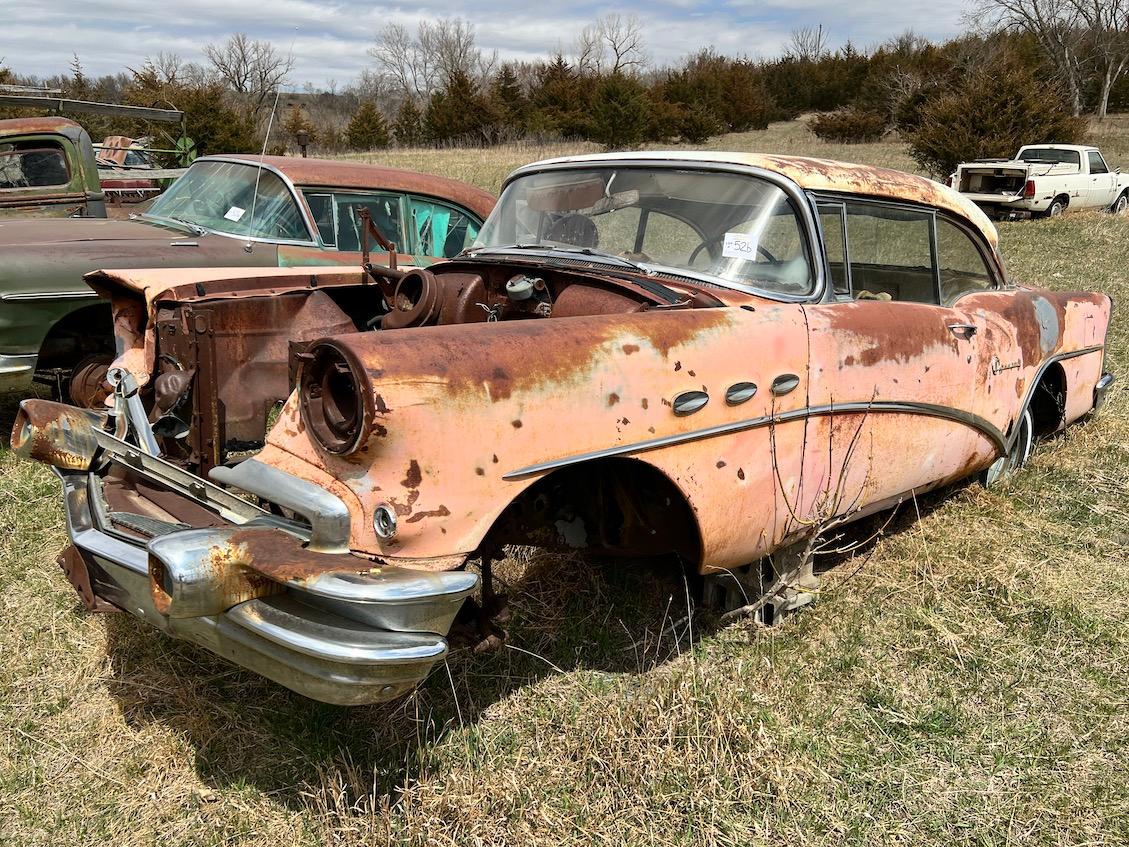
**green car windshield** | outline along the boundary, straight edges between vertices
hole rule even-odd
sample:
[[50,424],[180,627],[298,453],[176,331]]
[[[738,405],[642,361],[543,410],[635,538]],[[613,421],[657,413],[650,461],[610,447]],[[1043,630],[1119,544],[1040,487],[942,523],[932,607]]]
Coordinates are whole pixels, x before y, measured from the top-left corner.
[[312,240],[295,197],[280,177],[270,170],[246,163],[217,161],[197,161],[166,191],[155,200],[146,213],[146,217],[178,221],[220,233],[250,238],[307,242]]
[[624,167],[605,166],[562,168],[517,177],[507,186],[475,242],[474,249],[492,252],[542,252],[546,262],[554,262],[561,253],[582,254],[592,262],[631,263],[643,269],[705,279],[729,287],[796,296],[811,294],[815,281],[807,238],[792,200],[782,189],[764,179],[748,174],[632,164]]

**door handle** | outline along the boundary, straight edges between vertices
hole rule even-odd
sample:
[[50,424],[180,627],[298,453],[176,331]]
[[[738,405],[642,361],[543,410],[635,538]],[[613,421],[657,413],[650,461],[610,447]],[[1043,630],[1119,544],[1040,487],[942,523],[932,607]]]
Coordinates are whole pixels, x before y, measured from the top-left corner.
[[955,336],[966,338],[970,338],[976,334],[977,328],[975,325],[963,323],[948,324],[948,328]]

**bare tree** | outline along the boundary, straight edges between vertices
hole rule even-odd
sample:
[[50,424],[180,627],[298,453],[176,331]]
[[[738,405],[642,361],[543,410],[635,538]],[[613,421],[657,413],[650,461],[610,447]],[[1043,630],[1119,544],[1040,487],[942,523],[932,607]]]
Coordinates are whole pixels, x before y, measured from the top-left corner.
[[1097,120],[1103,120],[1107,113],[1110,91],[1129,64],[1129,0],[1066,0],[1076,13],[1086,32],[1086,45],[1089,51],[1100,82],[1100,92],[1096,112]]
[[578,35],[576,43],[577,67],[582,71],[598,73],[632,73],[640,71],[646,66],[648,58],[645,49],[641,22],[637,15],[622,16],[614,13],[599,18],[596,23],[586,27]]
[[799,61],[810,62],[816,62],[827,54],[827,39],[822,24],[814,28],[810,27],[797,28],[792,30],[789,43],[785,50],[786,55]]
[[294,65],[293,56],[282,56],[269,41],[251,40],[245,33],[236,33],[221,45],[209,44],[203,49],[217,76],[234,91],[246,97],[251,112],[257,117],[262,111],[269,99],[286,79]]
[[1070,96],[1075,116],[1082,113],[1082,97],[1086,76],[1085,29],[1077,8],[1062,0],[980,0],[976,8],[981,25],[1027,34],[1034,38]]
[[[438,73],[434,55],[422,46],[421,39],[409,33],[405,26],[398,24],[387,24],[378,32],[375,45],[367,51],[375,61],[378,73],[400,97],[421,100],[429,96],[437,87]],[[419,27],[426,30],[430,25],[425,22]]]

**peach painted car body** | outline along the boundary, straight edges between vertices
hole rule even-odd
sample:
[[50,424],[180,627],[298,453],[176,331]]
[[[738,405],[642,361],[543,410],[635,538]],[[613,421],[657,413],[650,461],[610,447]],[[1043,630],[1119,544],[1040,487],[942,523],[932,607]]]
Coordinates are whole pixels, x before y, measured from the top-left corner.
[[[447,627],[477,580],[467,561],[490,562],[507,543],[559,546],[633,558],[673,554],[701,575],[738,570],[821,530],[984,471],[992,480],[1023,465],[1035,435],[1058,431],[1098,407],[1113,378],[1102,369],[1112,301],[1101,293],[1029,290],[1006,278],[993,225],[970,202],[943,185],[904,173],[811,159],[743,154],[654,152],[581,157],[536,163],[514,172],[474,246],[449,262],[405,272],[378,267],[257,272],[105,271],[98,277],[145,293],[146,307],[120,313],[115,412],[110,417],[28,400],[12,434],[16,451],[53,465],[63,480],[73,547],[66,571],[90,606],[106,601],[312,697],[348,704],[402,695],[445,654]],[[322,338],[291,340],[291,386],[257,456],[214,463],[209,482],[177,466],[176,428],[151,429],[146,386],[175,377],[184,395],[167,413],[193,409],[199,338],[186,348],[161,346],[204,314],[213,322],[247,299],[308,298],[347,329]],[[232,497],[221,485],[255,494],[255,503]]]

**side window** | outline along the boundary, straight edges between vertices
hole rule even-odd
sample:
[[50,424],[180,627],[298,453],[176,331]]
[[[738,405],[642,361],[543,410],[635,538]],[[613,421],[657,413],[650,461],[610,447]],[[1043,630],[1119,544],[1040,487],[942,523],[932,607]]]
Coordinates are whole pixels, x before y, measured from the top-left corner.
[[303,193],[310,209],[323,244],[328,247],[336,247],[336,232],[334,222],[334,211],[333,196],[328,194]]
[[850,295],[846,251],[846,231],[844,207],[839,204],[830,205],[820,204],[819,209],[820,222],[834,293],[838,295]]
[[[347,252],[357,252],[361,251],[362,235],[358,212],[363,208],[367,208],[375,225],[386,238],[396,244],[399,251],[406,252],[409,248],[402,236],[401,211],[401,196],[396,194],[368,194],[323,192],[303,191],[324,246]],[[370,237],[369,246],[371,252],[380,253],[383,249]]]
[[988,265],[972,238],[962,229],[943,217],[937,217],[937,244],[941,283],[942,303],[950,303],[962,294],[972,291],[994,288],[994,280]]
[[852,294],[857,299],[875,299],[938,304],[938,295],[933,257],[933,217],[931,213],[873,203],[859,203],[847,202],[846,207],[846,227]]
[[1101,174],[1108,173],[1108,168],[1101,155],[1098,151],[1089,151],[1088,154],[1089,169],[1091,174]]
[[451,258],[473,243],[477,237],[480,223],[462,210],[430,199],[411,197],[409,203],[409,216],[416,245],[411,249],[415,255],[438,258]]
[[0,190],[7,190],[37,187],[66,186],[70,181],[70,173],[63,148],[59,145],[48,141],[25,142],[26,146],[16,144],[0,145]]

